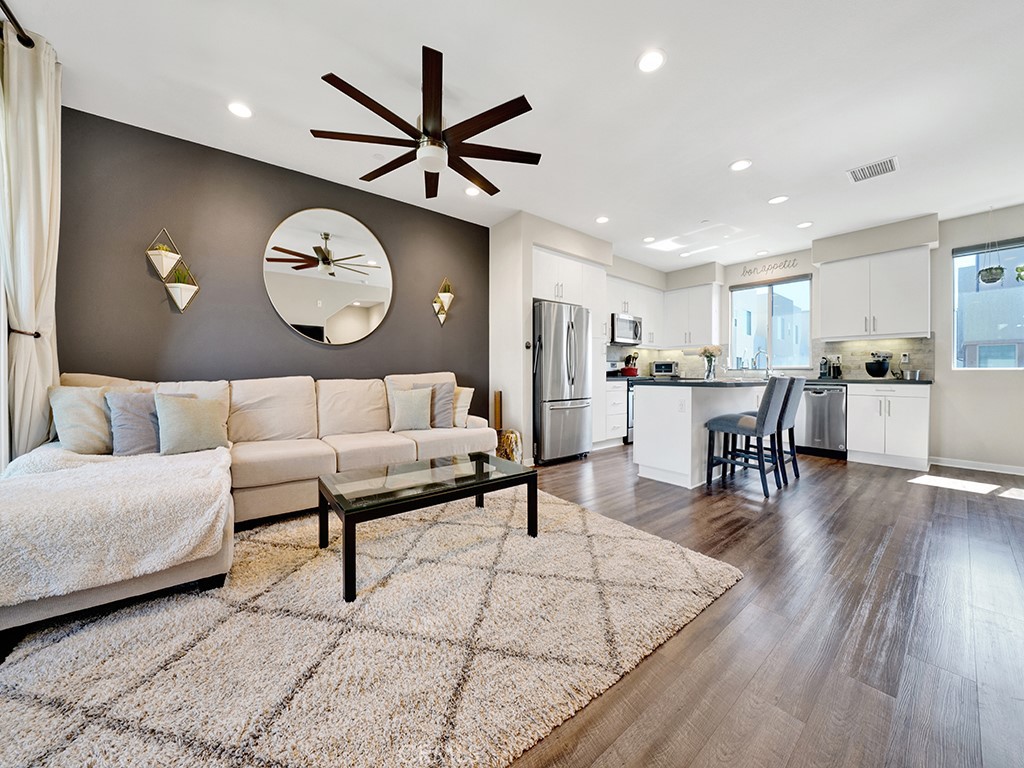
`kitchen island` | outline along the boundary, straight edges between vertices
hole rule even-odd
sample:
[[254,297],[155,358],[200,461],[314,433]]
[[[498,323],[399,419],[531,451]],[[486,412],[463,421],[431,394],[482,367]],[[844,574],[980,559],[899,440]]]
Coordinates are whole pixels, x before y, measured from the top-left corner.
[[706,476],[707,432],[705,425],[714,416],[757,409],[766,384],[764,380],[725,379],[712,381],[679,379],[671,380],[637,381],[634,385],[634,462],[639,465],[639,476],[693,489],[704,484]]

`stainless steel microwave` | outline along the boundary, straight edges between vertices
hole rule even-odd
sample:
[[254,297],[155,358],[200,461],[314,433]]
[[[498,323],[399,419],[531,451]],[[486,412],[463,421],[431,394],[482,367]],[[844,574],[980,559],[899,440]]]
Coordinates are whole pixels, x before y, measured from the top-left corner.
[[642,344],[642,318],[614,312],[611,316],[611,344],[635,346]]

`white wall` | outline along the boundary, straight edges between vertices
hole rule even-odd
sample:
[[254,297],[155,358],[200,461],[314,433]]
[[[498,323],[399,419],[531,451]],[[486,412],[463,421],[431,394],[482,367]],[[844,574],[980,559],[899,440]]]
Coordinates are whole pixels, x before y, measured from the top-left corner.
[[934,462],[956,466],[997,468],[1024,475],[1024,370],[953,370],[953,282],[952,249],[960,247],[983,244],[992,240],[1024,236],[1024,205],[993,211],[990,224],[988,212],[939,223],[939,247],[931,251],[932,325],[935,337],[935,385],[932,392],[930,452]]

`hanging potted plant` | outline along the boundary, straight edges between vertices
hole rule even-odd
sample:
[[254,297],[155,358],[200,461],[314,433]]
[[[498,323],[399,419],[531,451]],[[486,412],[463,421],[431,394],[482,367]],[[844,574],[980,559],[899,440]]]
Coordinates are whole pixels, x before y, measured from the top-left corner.
[[162,279],[166,279],[173,267],[177,264],[181,257],[169,246],[163,243],[155,243],[147,252],[148,257]]
[[199,289],[198,285],[188,269],[183,263],[179,263],[173,269],[165,282],[165,286],[172,299],[181,312],[185,311],[195,294]]

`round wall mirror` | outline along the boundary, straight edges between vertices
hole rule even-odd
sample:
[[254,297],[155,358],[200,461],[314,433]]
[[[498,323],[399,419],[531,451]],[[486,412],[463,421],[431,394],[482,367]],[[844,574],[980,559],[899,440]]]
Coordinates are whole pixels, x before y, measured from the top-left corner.
[[263,272],[268,296],[279,316],[299,334],[323,344],[342,345],[364,338],[378,327],[387,313],[392,297],[392,274],[384,249],[371,231],[353,217],[331,209],[308,209],[289,216],[273,232],[263,257]]

